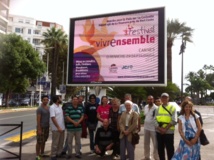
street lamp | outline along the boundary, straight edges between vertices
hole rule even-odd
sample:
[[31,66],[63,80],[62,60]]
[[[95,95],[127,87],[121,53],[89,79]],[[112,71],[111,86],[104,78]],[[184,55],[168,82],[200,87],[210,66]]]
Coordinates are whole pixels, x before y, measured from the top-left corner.
[[[37,85],[39,85],[39,106],[41,103],[41,87],[42,83],[41,85],[42,81],[40,76],[39,81],[41,82]],[[49,62],[49,54],[47,51],[47,65],[46,63],[47,67],[47,72],[46,81],[45,79],[46,83],[49,78],[48,75],[48,68],[49,64],[48,66]],[[36,51],[38,49],[36,48],[41,49],[44,51],[45,50],[52,49],[55,47],[45,47],[47,48],[43,47],[35,47]],[[41,56],[40,54],[41,61],[42,59],[42,55],[40,52]]]

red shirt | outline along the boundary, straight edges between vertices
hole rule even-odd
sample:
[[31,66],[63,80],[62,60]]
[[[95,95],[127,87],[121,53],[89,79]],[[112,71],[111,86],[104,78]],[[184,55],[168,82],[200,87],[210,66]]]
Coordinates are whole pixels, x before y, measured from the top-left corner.
[[98,106],[97,111],[98,114],[99,112],[100,118],[104,119],[108,119],[109,117],[109,111],[111,107],[111,106],[107,104],[106,106],[101,106],[103,105]]

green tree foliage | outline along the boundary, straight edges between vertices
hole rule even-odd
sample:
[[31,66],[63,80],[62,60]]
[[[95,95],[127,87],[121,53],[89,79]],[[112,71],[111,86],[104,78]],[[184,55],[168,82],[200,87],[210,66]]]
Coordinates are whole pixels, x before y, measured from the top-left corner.
[[128,93],[132,95],[132,100],[136,103],[140,103],[140,102],[142,99],[142,97],[145,97],[146,92],[143,87],[113,87],[112,86],[113,90],[109,90],[107,94],[108,96],[113,98],[116,97],[121,100],[121,103],[125,102],[124,101],[124,96],[127,92]]
[[152,95],[155,99],[155,97],[160,97],[161,93],[165,92],[169,93],[170,97],[171,101],[172,100],[176,99],[180,92],[179,88],[176,84],[169,82],[168,83],[166,87],[113,87],[113,90],[109,90],[108,92],[108,96],[112,97],[116,97],[120,99],[121,99],[122,104],[124,101],[124,96],[126,93],[130,93],[134,102],[139,104],[143,101],[141,100],[146,100],[146,99],[148,95]]
[[154,98],[162,96],[160,95],[165,92],[169,94],[170,98],[170,101],[174,101],[179,96],[180,92],[179,88],[176,84],[169,81],[168,82],[166,87],[145,87],[145,88],[147,95],[152,95]]
[[188,82],[189,80],[190,84],[186,89],[186,92],[191,94],[192,98],[193,96],[193,95],[195,92],[197,97],[199,100],[199,97],[203,98],[206,93],[207,90],[211,90],[213,89],[212,84],[212,77],[214,77],[210,74],[208,75],[204,72],[205,71],[201,69],[197,72],[189,72],[189,74],[185,77]]
[[4,93],[6,96],[6,106],[7,104],[9,95],[13,92],[22,93],[26,91],[29,86],[29,80],[31,79],[35,79],[43,73],[45,72],[45,65],[40,59],[39,55],[34,49],[27,41],[23,40],[21,36],[14,34],[2,35],[1,33],[0,38],[0,88],[0,92]]
[[50,68],[49,72],[51,75],[51,96],[56,95],[56,90],[58,82],[60,82],[59,78],[62,78],[58,76],[59,69],[57,68],[61,67],[59,65],[59,60],[60,54],[64,54],[66,52],[67,54],[67,43],[68,41],[67,36],[64,31],[60,29],[57,29],[54,27],[50,29],[43,33],[44,39],[42,42],[48,49],[48,47],[52,47],[53,49],[51,50],[50,57]]

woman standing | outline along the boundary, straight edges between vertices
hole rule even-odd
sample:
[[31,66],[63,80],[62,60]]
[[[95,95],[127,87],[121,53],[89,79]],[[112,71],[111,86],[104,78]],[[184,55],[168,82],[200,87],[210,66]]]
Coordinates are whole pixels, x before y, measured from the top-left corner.
[[122,114],[119,121],[120,133],[120,154],[121,160],[126,160],[126,156],[125,155],[127,149],[128,155],[129,160],[133,160],[135,159],[134,150],[135,146],[133,145],[131,141],[132,139],[132,133],[133,133],[137,132],[138,118],[138,113],[132,110],[132,106],[133,104],[130,100],[126,100],[124,104],[125,104],[126,111],[122,113]]
[[86,106],[85,109],[85,114],[87,118],[86,117],[87,121],[87,126],[89,131],[90,143],[90,147],[91,153],[94,153],[94,134],[96,133],[94,133],[96,129],[98,120],[97,117],[97,112],[98,104],[96,102],[96,96],[93,94],[92,93],[89,97],[89,102]]
[[172,160],[199,160],[200,158],[200,141],[199,137],[201,130],[201,125],[199,120],[199,116],[193,112],[193,104],[189,101],[184,101],[181,105],[181,110],[180,115],[178,118],[178,128],[181,138],[178,148],[174,154]]
[[101,126],[104,120],[105,119],[109,119],[109,111],[111,107],[108,103],[108,99],[107,96],[102,96],[101,100],[101,104],[102,105],[98,106],[97,111],[98,124],[97,128]]

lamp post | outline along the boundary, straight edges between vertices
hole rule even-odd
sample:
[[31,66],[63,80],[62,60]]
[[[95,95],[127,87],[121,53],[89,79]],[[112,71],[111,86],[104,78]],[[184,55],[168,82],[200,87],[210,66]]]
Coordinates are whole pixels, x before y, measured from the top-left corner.
[[[39,85],[39,106],[41,103],[41,90],[43,89],[41,87],[42,83],[41,85],[42,81],[41,83],[41,78],[40,76],[39,81],[40,81],[38,85]],[[48,49],[52,49],[55,47],[45,47],[47,48],[43,47],[35,47],[35,50],[40,49],[44,50],[43,51]],[[46,63],[47,67],[47,73],[46,82],[47,80],[49,77],[48,78],[48,73],[49,59],[49,53],[47,53],[47,65]],[[42,53],[41,51],[40,56],[41,60],[43,60],[42,57]]]

